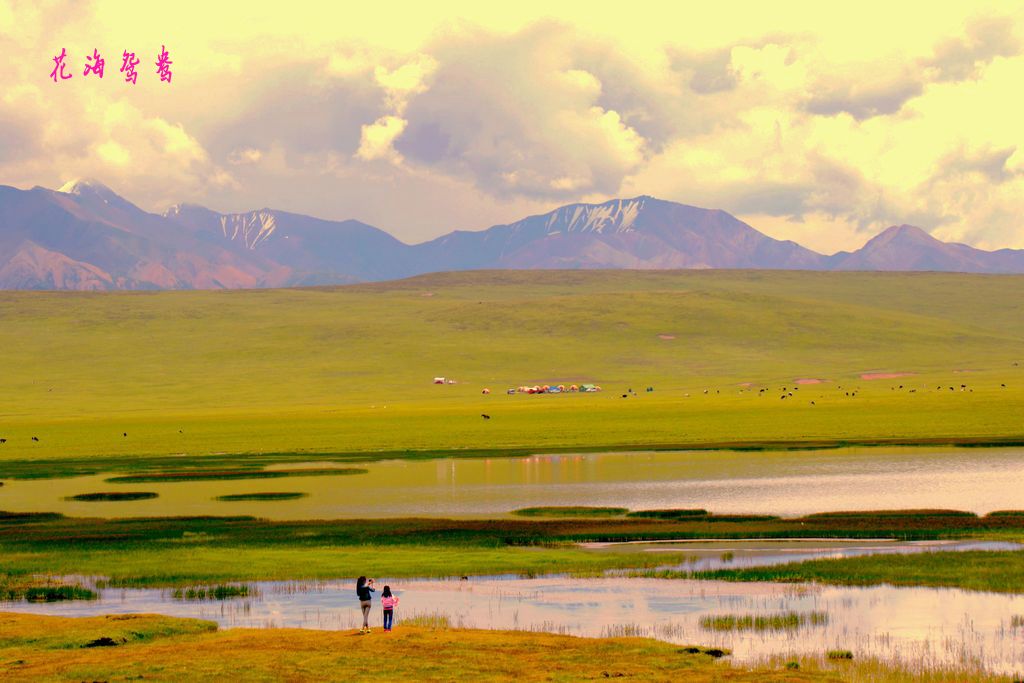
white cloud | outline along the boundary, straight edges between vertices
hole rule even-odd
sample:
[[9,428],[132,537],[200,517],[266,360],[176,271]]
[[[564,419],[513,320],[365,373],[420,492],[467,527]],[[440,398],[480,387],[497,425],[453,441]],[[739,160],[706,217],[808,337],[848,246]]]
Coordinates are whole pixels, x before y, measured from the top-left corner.
[[239,148],[233,150],[228,156],[228,162],[234,165],[251,164],[257,164],[264,156],[263,152],[259,149],[251,147]]
[[372,124],[362,126],[361,142],[355,156],[366,161],[381,159],[389,160],[395,163],[401,163],[401,156],[393,148],[394,141],[405,129],[407,122],[399,117],[388,115],[380,118]]

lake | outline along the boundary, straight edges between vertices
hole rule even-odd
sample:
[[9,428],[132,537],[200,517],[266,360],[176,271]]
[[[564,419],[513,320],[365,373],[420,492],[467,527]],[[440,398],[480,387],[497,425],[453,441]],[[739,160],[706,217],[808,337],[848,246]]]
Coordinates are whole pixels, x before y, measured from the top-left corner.
[[[76,516],[254,515],[276,519],[426,516],[494,517],[527,506],[568,505],[617,506],[633,509],[668,508],[704,508],[716,513],[756,513],[792,516],[822,511],[909,508],[952,508],[984,514],[998,509],[1021,509],[1020,482],[1024,480],[1024,448],[878,447],[775,452],[691,451],[535,455],[526,457],[413,460],[386,460],[358,464],[368,470],[366,474],[337,477],[320,476],[251,480],[162,483],[106,483],[106,475],[46,480],[6,480],[0,491],[0,509],[12,511],[53,511]],[[156,499],[126,502],[80,502],[63,500],[66,496],[99,491],[150,491],[160,494]],[[264,492],[306,492],[308,497],[286,501],[225,502],[214,500],[217,495]],[[331,467],[331,463],[301,463],[305,467]]]

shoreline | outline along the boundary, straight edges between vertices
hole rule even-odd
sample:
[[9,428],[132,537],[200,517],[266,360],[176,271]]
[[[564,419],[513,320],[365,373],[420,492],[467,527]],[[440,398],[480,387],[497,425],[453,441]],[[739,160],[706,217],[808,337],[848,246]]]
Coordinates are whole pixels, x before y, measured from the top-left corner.
[[[530,448],[523,446],[486,449],[399,449],[375,451],[291,451],[190,454],[137,455],[107,455],[77,456],[65,458],[0,458],[0,479],[49,479],[111,472],[127,464],[134,470],[160,468],[167,466],[178,468],[212,466],[220,467],[229,462],[247,463],[254,466],[301,462],[377,462],[389,460],[435,460],[449,458],[505,458],[604,453],[702,452],[713,451],[752,452],[782,452],[863,448],[905,447],[912,448],[943,447],[966,448],[1024,448],[1024,435],[997,437],[872,437],[836,439],[775,440],[613,444]],[[28,471],[48,465],[63,469],[45,477]]]

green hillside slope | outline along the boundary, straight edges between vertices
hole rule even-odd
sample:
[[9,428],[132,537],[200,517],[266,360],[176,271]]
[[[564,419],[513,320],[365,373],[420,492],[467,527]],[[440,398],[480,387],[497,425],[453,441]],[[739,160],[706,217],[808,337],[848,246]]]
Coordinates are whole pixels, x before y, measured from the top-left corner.
[[[698,443],[868,439],[1016,438],[1024,436],[1024,276],[927,274],[706,271],[524,271],[439,274],[380,284],[315,289],[89,294],[64,292],[0,292],[0,438],[0,459],[135,454],[527,448],[682,445]],[[506,396],[509,386],[590,381],[604,387],[600,394]],[[867,372],[915,374],[889,379],[862,379]],[[455,378],[455,385],[433,385],[434,375]],[[795,379],[827,380],[793,389]]]

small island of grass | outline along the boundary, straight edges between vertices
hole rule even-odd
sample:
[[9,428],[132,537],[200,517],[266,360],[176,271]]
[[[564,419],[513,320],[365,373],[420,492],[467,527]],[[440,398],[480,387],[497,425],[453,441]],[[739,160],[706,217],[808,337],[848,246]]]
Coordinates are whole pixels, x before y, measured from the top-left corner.
[[520,516],[533,517],[614,517],[623,516],[628,512],[628,508],[614,507],[566,506],[548,506],[544,507],[531,507],[514,510],[512,514]]
[[259,492],[255,493],[233,494],[218,496],[214,500],[229,502],[244,501],[267,501],[292,500],[306,497],[310,494],[302,492]]
[[24,592],[24,599],[30,602],[56,602],[70,600],[94,600],[98,598],[97,594],[92,590],[76,585],[51,585],[49,586],[36,586],[27,588]]
[[95,502],[108,501],[132,501],[158,498],[158,494],[154,492],[95,492],[79,494],[67,497],[66,500],[73,501]]

